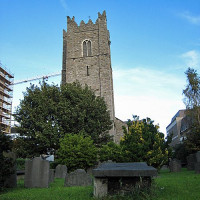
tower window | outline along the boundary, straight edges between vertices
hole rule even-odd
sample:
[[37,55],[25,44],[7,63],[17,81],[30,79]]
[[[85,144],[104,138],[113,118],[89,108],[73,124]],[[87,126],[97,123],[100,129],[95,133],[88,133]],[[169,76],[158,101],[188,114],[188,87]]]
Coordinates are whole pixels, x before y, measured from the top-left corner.
[[89,76],[89,67],[87,65],[87,76]]
[[83,43],[83,57],[91,56],[91,41],[87,40],[86,39]]

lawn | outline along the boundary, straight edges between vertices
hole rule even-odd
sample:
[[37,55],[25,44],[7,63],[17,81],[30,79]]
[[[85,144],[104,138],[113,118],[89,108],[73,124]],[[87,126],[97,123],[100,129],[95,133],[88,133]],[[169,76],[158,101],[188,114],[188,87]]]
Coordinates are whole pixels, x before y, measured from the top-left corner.
[[[152,193],[150,196],[148,192],[147,196],[143,193],[142,197],[137,198],[143,200],[145,195],[147,199],[158,200],[200,200],[200,174],[195,174],[194,171],[187,171],[186,169],[182,169],[182,171],[178,173],[171,173],[167,170],[161,171],[158,176],[155,180],[152,189]],[[36,188],[30,189],[26,189],[23,184],[23,180],[18,181],[18,187],[14,189],[9,189],[0,195],[0,200],[95,200],[92,196],[93,188],[91,187],[64,187],[64,179],[55,179],[55,182],[51,184],[49,188],[45,189]],[[129,199],[135,199],[135,195],[124,197],[119,196],[103,198],[111,200],[119,199],[118,200],[124,199],[128,200]]]
[[164,170],[160,173],[158,178],[155,179],[156,187],[155,192],[156,196],[155,200],[172,200],[170,199],[179,200],[200,200],[200,174],[195,174],[194,171],[187,171],[187,170],[183,168],[181,172],[173,173],[168,172],[168,170]]

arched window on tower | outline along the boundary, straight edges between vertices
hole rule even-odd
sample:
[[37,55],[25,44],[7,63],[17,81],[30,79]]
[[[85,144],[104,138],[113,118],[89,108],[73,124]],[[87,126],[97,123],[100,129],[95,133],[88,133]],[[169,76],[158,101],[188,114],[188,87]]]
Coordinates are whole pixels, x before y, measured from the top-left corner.
[[86,39],[83,43],[83,57],[91,56],[91,41],[87,40]]

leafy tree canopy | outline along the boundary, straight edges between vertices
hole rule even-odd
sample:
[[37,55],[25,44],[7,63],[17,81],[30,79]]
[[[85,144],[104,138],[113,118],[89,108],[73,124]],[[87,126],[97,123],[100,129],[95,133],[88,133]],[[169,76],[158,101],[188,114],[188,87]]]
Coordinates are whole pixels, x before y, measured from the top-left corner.
[[109,141],[106,145],[102,145],[102,146],[99,150],[99,159],[101,162],[111,160],[117,162],[123,162],[124,160],[124,155],[122,149],[120,145],[115,143],[112,140],[110,143]]
[[58,158],[57,162],[59,163],[67,166],[69,171],[73,171],[76,169],[87,169],[90,167],[95,165],[97,161],[97,149],[93,143],[93,141],[90,136],[86,137],[84,135],[86,134],[83,133],[79,134],[66,134],[64,138],[60,140],[60,147],[58,151]]
[[152,124],[155,123],[149,118],[144,119],[140,121],[138,116],[133,116],[135,120],[131,121],[129,119],[128,126],[128,131],[125,130],[125,134],[123,139],[120,144],[123,150],[124,154],[124,158],[129,162],[146,162],[150,165],[158,168],[160,167],[168,161],[168,150],[165,143],[164,134],[158,131],[159,127],[160,126]]
[[188,123],[189,128],[187,134],[187,139],[184,141],[186,150],[191,153],[193,153],[197,151],[200,151],[200,78],[196,70],[193,69],[189,67],[185,73],[187,78],[187,85],[185,89],[183,90],[184,98],[184,102],[186,106],[187,123]]
[[78,134],[80,132],[84,132],[87,136],[91,136],[95,144],[100,145],[106,143],[111,139],[108,133],[112,123],[110,119],[110,116],[103,98],[94,96],[96,95],[86,86],[83,88],[79,83],[67,84],[63,85],[60,87],[53,85],[49,85],[44,82],[39,86],[31,85],[24,94],[24,98],[20,103],[16,110],[15,117],[16,121],[20,124],[18,131],[22,136],[26,136],[25,140],[29,143],[28,147],[33,152],[28,154],[36,155],[47,152],[47,149],[51,150],[55,150],[59,148],[59,142],[60,138],[63,138],[66,133]]

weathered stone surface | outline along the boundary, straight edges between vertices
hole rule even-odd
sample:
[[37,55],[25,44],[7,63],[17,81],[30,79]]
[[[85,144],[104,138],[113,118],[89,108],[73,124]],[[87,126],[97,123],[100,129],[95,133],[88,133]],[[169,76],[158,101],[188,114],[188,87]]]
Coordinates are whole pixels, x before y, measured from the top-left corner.
[[13,162],[13,168],[12,166],[11,170],[13,173],[6,179],[4,183],[4,187],[11,188],[17,187],[17,180],[16,165],[15,163],[16,157],[15,153],[11,152],[7,153],[8,152],[4,152],[3,155],[8,158],[11,158]]
[[32,160],[26,160],[25,167],[25,178],[24,183],[26,188],[32,188],[36,187],[43,188],[48,188],[49,186],[49,161],[43,160],[41,158],[37,157]]
[[170,172],[180,172],[181,170],[181,161],[176,159],[174,159],[169,162],[169,166]]
[[75,170],[76,171],[70,173],[69,175],[68,173],[65,179],[65,186],[87,186],[92,185],[92,179],[90,175],[85,172],[86,171],[82,169],[79,169]]
[[160,168],[163,170],[168,169],[168,166],[166,165],[164,165]]
[[129,191],[129,192],[133,190],[133,188],[137,185],[139,185],[139,187],[149,187],[151,184],[151,180],[152,176],[156,176],[158,171],[154,168],[149,166],[146,163],[142,162],[140,163],[105,163],[101,165],[96,169],[93,170],[93,174],[95,178],[94,181],[94,193],[93,193],[95,197],[102,197],[108,194],[124,193]]
[[94,178],[94,191],[93,195],[98,198],[100,198],[107,195],[108,193],[108,179],[106,178]]
[[61,164],[57,165],[55,172],[55,178],[65,178],[65,177],[67,173],[67,169],[66,165],[59,165]]
[[154,168],[150,166],[149,166],[144,162],[137,162],[133,163],[105,163],[101,165],[96,169],[93,170],[93,175],[96,177],[132,177],[139,176],[137,177],[144,176],[156,176],[157,174],[157,170]]
[[195,173],[199,174],[200,172],[200,162],[196,163],[195,164]]
[[54,169],[50,169],[49,174],[49,183],[53,182],[54,180],[55,174],[54,170],[55,171]]
[[115,122],[116,132],[115,139],[115,143],[119,144],[121,140],[124,135],[124,131],[122,127],[125,127],[128,131],[128,125],[124,122],[116,117],[115,118]]
[[196,162],[200,163],[200,151],[199,151],[197,152],[196,152],[195,156],[196,154]]
[[[114,105],[113,84],[112,69],[111,65],[110,46],[110,35],[107,26],[106,14],[104,11],[101,15],[99,12],[98,18],[94,24],[90,21],[87,23],[81,22],[80,26],[76,23],[74,18],[67,17],[67,32],[63,30],[63,52],[62,75],[62,83],[70,83],[74,82],[79,81],[81,85],[85,86],[86,84],[94,91],[95,95],[103,97],[107,105],[110,115],[111,120],[114,122],[110,131],[109,130],[109,134],[113,136],[114,142],[118,143],[120,142],[120,138],[123,134],[122,126],[128,126],[120,120],[115,117]],[[83,44],[91,43],[90,48],[89,48]]]
[[194,170],[195,168],[195,163],[197,162],[196,157],[196,155],[194,154],[189,154],[191,155],[187,156],[187,169],[190,170]]

